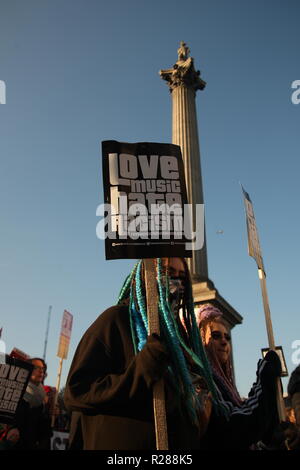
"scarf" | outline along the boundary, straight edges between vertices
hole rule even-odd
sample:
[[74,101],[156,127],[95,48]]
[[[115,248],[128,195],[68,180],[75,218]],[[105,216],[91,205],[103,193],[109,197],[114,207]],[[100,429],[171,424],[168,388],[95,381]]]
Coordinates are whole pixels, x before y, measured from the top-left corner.
[[33,408],[41,406],[44,402],[44,401],[46,394],[45,392],[42,384],[36,385],[32,382],[29,382],[24,395],[24,400],[29,403],[31,409],[32,408]]

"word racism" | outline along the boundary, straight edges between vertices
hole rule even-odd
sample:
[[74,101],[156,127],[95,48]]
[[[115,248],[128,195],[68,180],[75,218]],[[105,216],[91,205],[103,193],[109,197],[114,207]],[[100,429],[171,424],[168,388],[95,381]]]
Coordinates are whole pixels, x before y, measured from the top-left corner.
[[25,369],[13,365],[5,364],[0,364],[0,412],[4,411],[15,412],[22,394],[29,375],[29,371]]
[[300,103],[300,80],[296,80],[292,82],[291,88],[296,90],[292,93],[291,98],[292,103],[297,105],[298,104]]

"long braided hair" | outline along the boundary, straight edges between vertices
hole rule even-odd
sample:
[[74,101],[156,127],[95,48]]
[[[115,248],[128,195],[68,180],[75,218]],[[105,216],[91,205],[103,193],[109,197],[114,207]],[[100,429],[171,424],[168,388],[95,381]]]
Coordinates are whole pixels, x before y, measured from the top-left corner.
[[[212,319],[203,320],[200,324],[200,332],[205,349],[211,365],[212,367],[214,377],[217,383],[221,385],[222,393],[225,393],[227,399],[231,401],[235,405],[239,406],[242,404],[242,400],[236,387],[233,376],[233,369],[230,354],[225,363],[221,363],[216,352],[215,342],[211,340],[211,333],[215,324],[221,324],[229,331],[228,323],[223,319],[221,311],[220,315]],[[205,304],[206,306],[211,304]]]
[[[195,317],[191,282],[188,268],[185,260],[181,258],[184,264],[186,277],[185,282],[185,287],[181,306],[187,335],[179,329],[180,322],[177,322],[170,303],[169,281],[167,263],[163,263],[159,257],[156,261],[158,300],[158,311],[160,324],[161,336],[165,343],[170,357],[169,376],[175,388],[177,395],[182,398],[187,410],[188,414],[193,422],[197,423],[197,407],[201,410],[201,403],[196,397],[196,393],[192,383],[191,375],[188,368],[187,355],[192,359],[194,372],[204,378],[211,393],[213,404],[217,413],[226,414],[226,408],[219,402],[217,390],[213,380],[212,372],[201,340]],[[143,260],[141,260],[134,267],[124,283],[118,298],[118,303],[129,298],[129,309],[131,332],[134,349],[136,354],[142,349],[146,342],[148,334],[148,324]]]

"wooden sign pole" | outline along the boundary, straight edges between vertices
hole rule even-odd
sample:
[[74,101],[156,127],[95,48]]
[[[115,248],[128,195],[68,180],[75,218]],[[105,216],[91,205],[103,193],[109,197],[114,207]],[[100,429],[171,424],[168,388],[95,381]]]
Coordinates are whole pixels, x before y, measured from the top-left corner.
[[52,417],[51,425],[53,428],[55,424],[56,412],[56,405],[58,401],[58,397],[60,385],[61,375],[62,372],[63,358],[60,358],[58,372],[57,378],[56,389],[53,407],[52,414],[53,412]]
[[[263,302],[267,332],[269,345],[269,349],[276,351],[270,310],[266,285],[266,278],[258,236],[252,202],[248,193],[244,189],[242,185],[241,186],[244,197],[247,224],[248,240],[248,254],[255,259],[258,269],[258,275],[260,280]],[[276,379],[276,394],[278,414],[280,421],[285,421],[286,415],[282,393],[281,386],[281,382],[279,376]]]
[[[265,316],[267,333],[268,335],[269,349],[276,351],[275,343],[272,324],[270,311],[269,306],[267,290],[266,285],[266,280],[264,271],[262,269],[258,269],[258,273],[261,287]],[[282,393],[281,386],[281,382],[279,377],[277,377],[276,382],[276,391],[277,405],[279,417],[280,421],[286,421],[286,415],[284,403]]]
[[[160,329],[158,311],[158,297],[156,277],[155,259],[144,259],[146,293],[149,330],[149,334],[155,333],[160,334]],[[154,416],[155,424],[156,442],[157,450],[168,450],[168,442],[167,425],[165,405],[164,380],[162,379],[154,384],[153,389],[153,396]]]

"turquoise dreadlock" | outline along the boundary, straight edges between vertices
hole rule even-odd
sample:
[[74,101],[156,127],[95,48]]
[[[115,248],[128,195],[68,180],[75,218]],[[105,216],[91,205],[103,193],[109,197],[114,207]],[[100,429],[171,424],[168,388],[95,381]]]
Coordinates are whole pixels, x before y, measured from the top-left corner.
[[[168,275],[163,272],[161,259],[157,259],[157,283],[159,298],[158,310],[160,319],[161,335],[165,341],[171,360],[171,365],[169,366],[170,376],[179,396],[183,396],[190,418],[196,422],[197,406],[201,405],[196,398],[195,392],[184,354],[183,349],[187,352],[194,361],[196,373],[205,378],[212,395],[213,403],[217,413],[226,415],[227,411],[218,399],[218,394],[212,376],[212,372],[200,336],[195,317],[191,282],[186,282],[183,307],[183,316],[190,343],[188,347],[181,335],[169,301],[169,286]],[[135,354],[142,349],[147,340],[148,332],[148,324],[143,273],[143,262],[139,261],[125,280],[119,296],[118,303],[129,297],[129,309],[131,331]]]

